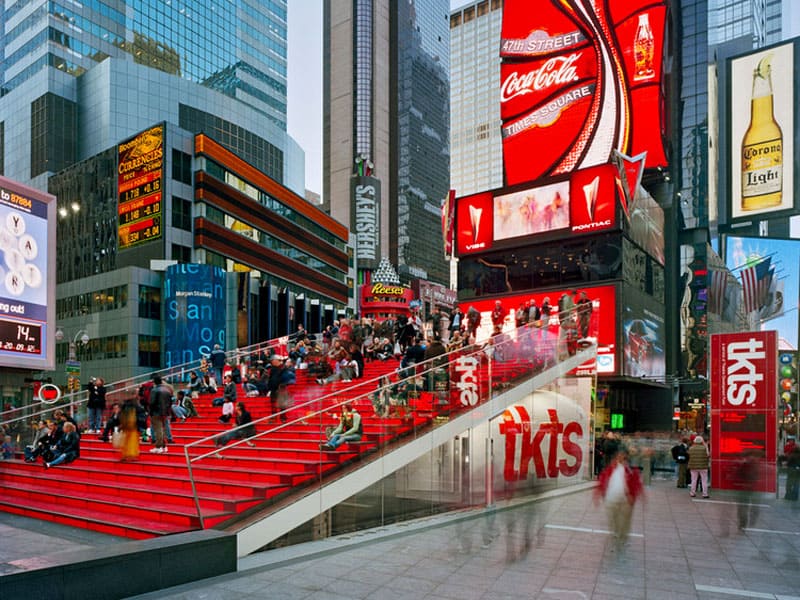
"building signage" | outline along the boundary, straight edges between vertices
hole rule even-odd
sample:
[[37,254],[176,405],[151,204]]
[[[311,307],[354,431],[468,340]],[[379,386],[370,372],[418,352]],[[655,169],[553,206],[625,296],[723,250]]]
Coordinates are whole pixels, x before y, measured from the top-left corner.
[[795,95],[795,44],[791,42],[729,60],[730,87],[728,91],[730,122],[729,153],[731,202],[729,214],[732,220],[756,219],[759,214],[781,212],[795,214],[794,176],[796,100]]
[[352,181],[353,213],[352,218],[356,241],[356,257],[358,261],[358,267],[364,269],[375,269],[381,257],[380,236],[380,180],[370,176],[355,176]]
[[178,264],[167,268],[164,279],[164,299],[165,313],[164,318],[166,367],[198,361],[204,356],[209,356],[216,343],[225,348],[226,288],[226,274],[223,269],[209,265],[191,264]]
[[494,218],[493,197],[492,192],[484,192],[459,199],[456,210],[456,240],[458,254],[464,254],[487,250],[492,247],[494,231],[493,218]]
[[160,124],[120,144],[118,148],[118,244],[119,250],[124,250],[162,237],[164,136],[164,124]]
[[616,175],[615,170],[610,164],[574,172],[570,182],[570,221],[572,233],[589,233],[609,229],[616,225]]
[[407,288],[400,286],[390,286],[380,283],[376,283],[372,286],[371,291],[372,295],[381,296],[402,296],[406,294]]
[[777,448],[777,333],[772,330],[728,334],[716,334],[711,337],[711,380],[712,466],[712,487],[719,489],[749,489],[753,491],[775,492]]
[[506,183],[511,185],[607,163],[615,149],[626,153],[648,151],[649,166],[666,166],[664,103],[661,83],[666,11],[665,1],[633,0],[626,2],[562,2],[555,0],[537,2],[534,11],[527,0],[505,0],[504,5],[500,52],[502,60],[500,90],[502,137]]
[[570,229],[575,234],[593,233],[619,227],[617,216],[617,201],[619,190],[617,169],[609,164],[572,172],[569,176],[539,180],[535,186],[517,186],[484,192],[456,199],[456,250],[459,255],[482,252],[492,249],[496,242],[546,234]]
[[52,369],[54,365],[54,340],[47,336],[47,325],[55,322],[55,197],[0,177],[0,250],[4,258],[0,269],[0,366],[34,369]]

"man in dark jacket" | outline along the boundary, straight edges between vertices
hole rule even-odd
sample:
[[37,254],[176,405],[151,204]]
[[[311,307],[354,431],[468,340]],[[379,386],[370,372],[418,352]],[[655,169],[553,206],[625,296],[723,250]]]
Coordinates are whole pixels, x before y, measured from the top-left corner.
[[44,467],[48,469],[53,466],[64,463],[70,463],[79,457],[79,449],[80,437],[75,426],[69,422],[65,422],[63,430],[64,434],[59,440],[54,451],[54,458],[49,462],[44,462]]
[[688,471],[687,467],[688,463],[688,438],[683,437],[680,442],[671,449],[672,456],[678,466],[677,487],[680,488],[686,488],[688,485]]
[[223,372],[226,362],[226,356],[224,351],[219,344],[215,344],[214,348],[211,353],[210,358],[211,365],[214,370],[214,373],[217,385],[221,384],[223,380]]
[[165,441],[165,436],[166,420],[169,418],[172,401],[172,389],[164,383],[160,375],[153,375],[153,381],[154,385],[151,391],[150,398],[149,412],[151,419],[151,427],[154,444],[154,447],[149,451],[152,453],[167,453],[167,448]]

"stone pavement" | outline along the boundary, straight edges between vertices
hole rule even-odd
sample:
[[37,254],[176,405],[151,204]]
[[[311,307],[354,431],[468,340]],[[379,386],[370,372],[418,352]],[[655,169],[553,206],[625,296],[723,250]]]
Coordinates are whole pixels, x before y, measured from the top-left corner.
[[[646,501],[635,508],[631,538],[623,552],[613,552],[603,507],[593,504],[590,484],[544,494],[535,501],[506,510],[468,511],[438,516],[257,554],[239,560],[239,572],[136,597],[140,600],[229,599],[250,600],[265,598],[298,599],[384,598],[396,600],[424,598],[429,600],[512,599],[715,599],[758,598],[776,600],[800,600],[800,504],[762,495],[755,499],[756,521],[739,532],[737,518],[739,497],[713,490],[711,500],[691,499],[685,489],[677,489],[672,481],[655,480],[647,488]],[[0,575],[35,565],[39,555],[117,543],[121,538],[0,513]]]
[[654,480],[647,490],[646,502],[636,506],[631,537],[623,551],[613,552],[603,506],[594,506],[590,484],[568,492],[562,491],[512,509],[452,514],[262,553],[241,559],[237,573],[136,597],[140,600],[229,599],[243,600],[267,598],[296,599],[473,599],[701,599],[759,598],[777,600],[800,600],[800,506],[772,496],[758,496],[751,507],[758,512],[755,522],[741,532],[738,527],[739,498],[729,493],[712,491],[712,499],[691,499],[685,489],[677,489],[672,481]]

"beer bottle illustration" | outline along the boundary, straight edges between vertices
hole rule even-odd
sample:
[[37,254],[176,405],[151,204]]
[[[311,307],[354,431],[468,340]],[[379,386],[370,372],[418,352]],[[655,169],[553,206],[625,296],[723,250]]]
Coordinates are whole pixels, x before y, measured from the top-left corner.
[[781,128],[775,120],[771,74],[771,66],[772,52],[761,59],[753,73],[750,123],[743,137],[741,149],[742,185],[741,211],[751,211],[763,209],[780,205],[782,200],[783,159],[782,150],[783,144]]
[[653,67],[654,49],[654,37],[650,25],[648,12],[639,15],[634,45],[635,68],[634,77],[634,81],[649,79],[655,77],[655,71]]

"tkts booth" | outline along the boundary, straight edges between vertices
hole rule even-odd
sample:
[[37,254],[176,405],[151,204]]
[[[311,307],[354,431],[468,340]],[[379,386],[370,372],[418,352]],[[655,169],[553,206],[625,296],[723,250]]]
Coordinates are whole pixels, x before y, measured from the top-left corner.
[[[545,326],[558,330],[558,301],[564,295],[585,292],[592,305],[589,337],[598,340],[598,430],[612,425],[625,431],[672,429],[672,395],[665,382],[665,296],[664,213],[656,199],[641,184],[647,168],[666,167],[663,72],[664,38],[669,16],[664,2],[638,0],[595,2],[538,2],[534,11],[526,0],[507,0],[504,4],[501,47],[501,107],[505,187],[455,199],[450,236],[460,261],[458,275],[459,304],[465,314],[472,305],[482,316],[477,340],[488,337],[494,327],[490,313],[499,299],[505,317],[502,329],[514,328],[516,311],[534,300],[540,308],[547,297],[553,311]],[[657,171],[648,171],[647,185],[657,196],[664,188]]]
[[775,492],[777,483],[777,431],[779,398],[778,385],[778,360],[777,335],[775,330],[729,334],[717,334],[711,336],[711,422],[712,426],[711,447],[711,488],[763,492]]

